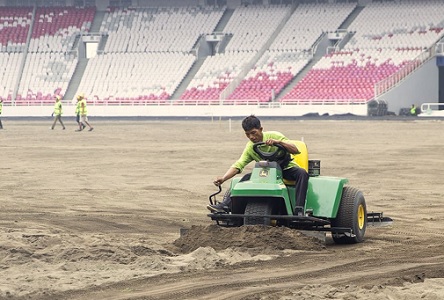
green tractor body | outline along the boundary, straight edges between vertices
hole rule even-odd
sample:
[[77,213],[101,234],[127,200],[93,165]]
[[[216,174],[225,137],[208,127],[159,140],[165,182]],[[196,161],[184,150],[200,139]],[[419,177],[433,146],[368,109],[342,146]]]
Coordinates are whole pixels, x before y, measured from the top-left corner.
[[[249,180],[243,180],[239,177],[234,177],[223,198],[231,197],[231,209],[223,213],[213,213],[208,215],[221,226],[264,225],[283,226],[298,229],[307,230],[330,231],[335,242],[343,244],[355,243],[363,241],[366,228],[368,224],[375,225],[387,224],[392,222],[391,218],[383,217],[382,213],[367,213],[366,203],[362,192],[355,188],[346,186],[348,179],[338,177],[320,176],[320,161],[308,161],[308,155],[305,144],[297,142],[298,149],[304,150],[299,157],[298,165],[306,168],[309,174],[308,188],[305,207],[303,216],[293,214],[296,201],[294,184],[283,179],[281,167],[274,161],[261,161],[256,163]],[[212,199],[218,193],[210,195],[210,204],[216,201]]]
[[[295,196],[294,186],[285,185],[282,179],[282,171],[275,168],[271,169],[266,167],[253,169],[251,177],[249,181],[239,182],[241,178],[236,178],[232,180],[230,189],[233,203],[245,204],[249,200],[262,197],[267,199],[272,202],[277,202],[285,210],[281,212],[292,216],[296,201]],[[343,187],[349,181],[345,178],[321,176],[317,177],[310,177],[307,194],[305,210],[311,211],[313,216],[332,218],[336,217],[341,199]],[[242,212],[242,207],[237,207],[232,210],[233,213]]]

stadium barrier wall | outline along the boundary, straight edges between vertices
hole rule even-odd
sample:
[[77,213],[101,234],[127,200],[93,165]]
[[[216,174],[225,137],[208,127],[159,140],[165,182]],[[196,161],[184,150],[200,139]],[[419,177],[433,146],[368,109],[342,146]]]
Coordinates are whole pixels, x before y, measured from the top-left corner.
[[[101,105],[96,106],[92,105],[88,105],[88,115],[102,117],[241,117],[251,114],[255,114],[259,116],[282,117],[301,116],[312,114],[327,115],[339,115],[350,114],[360,116],[367,116],[367,104],[309,105],[278,105],[274,106],[259,104],[255,105],[135,105],[131,106],[127,105],[115,105],[111,106]],[[43,105],[39,106],[4,106],[3,109],[2,117],[44,117],[51,116],[53,109],[53,105]],[[64,103],[63,110],[63,117],[75,116],[75,107],[70,103]]]

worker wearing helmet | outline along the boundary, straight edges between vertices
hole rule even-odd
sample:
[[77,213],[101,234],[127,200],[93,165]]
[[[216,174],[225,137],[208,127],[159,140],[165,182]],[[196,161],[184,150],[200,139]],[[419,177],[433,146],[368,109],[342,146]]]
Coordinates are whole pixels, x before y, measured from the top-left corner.
[[62,129],[65,130],[65,127],[63,123],[61,118],[62,112],[62,108],[61,97],[58,95],[56,95],[55,98],[54,111],[52,115],[54,116],[54,121],[51,128],[52,130],[54,129],[57,122],[58,120],[62,126]]
[[77,99],[76,104],[75,115],[76,113],[76,121],[79,127],[80,128],[75,131],[81,131],[87,126],[81,122],[80,119],[80,101],[84,98],[83,94],[79,94],[76,99]]
[[86,124],[89,128],[89,131],[92,131],[94,128],[89,124],[87,114],[87,103],[85,98],[83,94],[79,94],[77,98],[78,102],[78,106],[80,117],[80,125],[79,130],[75,130],[78,131],[82,131],[84,127],[83,126],[82,124]]

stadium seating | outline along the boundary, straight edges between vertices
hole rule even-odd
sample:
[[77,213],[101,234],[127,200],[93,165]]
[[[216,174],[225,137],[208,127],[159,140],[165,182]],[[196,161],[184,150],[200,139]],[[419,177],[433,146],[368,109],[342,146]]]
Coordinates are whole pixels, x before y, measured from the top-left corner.
[[106,15],[101,26],[100,31],[108,34],[108,40],[104,50],[105,53],[118,52],[134,53],[139,52],[182,52],[187,53],[191,51],[198,40],[201,34],[212,33],[223,13],[225,8],[218,8],[207,6],[200,6],[198,7],[189,7],[171,8],[163,7],[159,8],[119,9],[111,9]]
[[418,64],[418,56],[442,37],[442,15],[444,11],[444,3],[437,1],[403,1],[402,5],[394,2],[374,2],[367,5],[351,24],[349,29],[356,33],[342,50],[324,56],[293,89],[282,98],[282,102],[309,103],[317,102],[328,103],[348,103],[365,102],[373,98],[375,84],[389,77],[405,67]]
[[[436,0],[403,0],[401,4],[395,1],[372,1],[356,14],[347,29],[352,34],[347,44],[320,57],[314,57],[316,43],[327,33],[336,31],[357,6],[356,1],[343,1],[336,3],[301,3],[294,7],[287,5],[242,5],[236,8],[223,27],[223,33],[231,36],[221,53],[206,57],[204,63],[196,65],[199,40],[203,35],[213,33],[227,12],[227,7],[209,6],[157,7],[137,8],[108,8],[101,23],[97,25],[104,37],[102,47],[95,57],[89,58],[78,88],[99,104],[128,103],[132,104],[156,102],[199,103],[260,103],[274,101],[289,103],[347,103],[366,102],[374,97],[376,85],[404,70],[412,70],[421,64],[420,56],[443,37],[444,2]],[[17,103],[52,101],[54,94],[65,95],[79,62],[77,44],[81,34],[89,31],[96,17],[96,7],[51,7],[0,8],[0,97],[9,102],[16,93]],[[197,72],[190,72],[194,66],[200,66]],[[313,64],[310,70],[303,70],[309,63]],[[179,86],[185,91],[177,95]],[[23,74],[18,73],[23,64]]]
[[219,101],[221,92],[226,88],[239,73],[242,69],[244,64],[250,60],[254,56],[254,52],[231,52],[223,54],[218,54],[207,58],[199,70],[190,83],[187,89],[180,98],[182,100],[187,100],[190,102],[195,100],[208,101],[215,100]]
[[11,102],[14,92],[14,87],[18,79],[20,63],[23,57],[22,53],[25,49],[26,45],[26,40],[32,20],[32,8],[26,7],[12,8],[10,7],[0,8],[0,97],[6,103]]
[[8,7],[0,9],[0,52],[19,52],[23,51],[26,43],[27,36],[30,26],[32,19],[32,8],[13,8]]
[[325,32],[334,31],[338,29],[347,16],[351,13],[356,6],[356,3],[337,3],[333,4],[323,3],[319,4],[311,3],[307,3],[298,5],[294,12],[285,25],[285,26],[270,46],[270,50],[279,51],[302,50],[309,50],[320,36]]
[[18,77],[20,63],[22,58],[22,53],[16,52],[0,52],[0,96],[6,103],[11,102],[14,90],[14,86]]
[[23,72],[17,97],[18,100],[44,100],[47,102],[52,102],[55,94],[64,95],[76,67],[77,63],[77,59],[75,55],[61,52],[39,52],[35,53],[28,53],[26,63]]
[[94,18],[95,8],[51,7],[44,7],[36,10],[31,37],[22,76],[20,82],[17,93],[17,103],[33,101],[41,101],[52,102],[55,94],[64,95],[76,67],[78,60],[77,56],[73,50],[76,37],[83,32],[88,32]]
[[[241,73],[248,66],[250,62],[271,37],[273,33],[284,19],[285,16],[289,11],[291,7],[282,5],[272,6],[260,6],[237,7],[224,30],[224,32],[233,36],[226,48],[224,53],[220,53],[207,58],[185,91],[180,98],[181,100],[194,101],[219,101],[223,90],[233,82]],[[253,99],[255,98],[247,94],[243,100]],[[269,21],[263,22],[264,18]]]
[[266,6],[259,5],[255,6],[241,6],[235,9],[235,10],[224,30],[225,33],[232,34],[232,38],[225,50],[226,52],[249,51],[259,51],[267,41],[271,38],[273,33],[284,19],[285,15],[290,11],[290,6],[280,5],[276,5]]
[[167,100],[177,87],[195,60],[194,56],[190,54],[174,53],[160,53],[115,53],[99,55],[90,59],[79,87],[79,90],[85,93],[104,103],[110,104],[117,100],[118,101],[123,100],[148,102],[156,100]]
[[191,52],[201,35],[212,32],[223,14],[225,8],[203,7],[157,8],[147,8],[109,9],[104,18],[100,30],[107,35],[107,41],[102,54],[90,59],[79,88],[84,93],[92,95],[100,103],[112,104],[113,102],[130,101],[137,103],[161,102],[169,99],[194,63],[196,58]]
[[37,9],[29,47],[28,51],[33,52],[65,52],[73,49],[75,39],[77,34],[84,32],[88,32],[94,18],[95,12],[95,8],[52,7],[46,7]]
[[233,93],[231,93],[227,99],[232,101],[238,99],[256,100],[260,102],[267,102],[273,100],[282,90],[306,65],[311,59],[311,48],[322,34],[324,31],[337,29],[347,16],[349,15],[356,5],[355,3],[343,3],[341,4],[300,4],[288,20],[283,28],[276,37],[269,48],[249,72],[246,77],[239,85]]
[[231,101],[239,99],[244,100],[256,100],[259,102],[267,102],[273,100],[276,96],[308,62],[312,58],[305,51],[283,52],[272,52],[268,51],[259,61],[252,70],[248,73],[246,77],[233,92],[229,96],[227,100]]
[[396,48],[425,48],[429,47],[441,37],[443,28],[442,17],[444,10],[444,2],[435,0],[426,0],[422,1],[403,1],[402,5],[392,2],[374,2],[366,6],[364,10],[360,13],[350,26],[349,30],[357,32],[346,48],[358,48],[369,49],[387,48],[391,49]]

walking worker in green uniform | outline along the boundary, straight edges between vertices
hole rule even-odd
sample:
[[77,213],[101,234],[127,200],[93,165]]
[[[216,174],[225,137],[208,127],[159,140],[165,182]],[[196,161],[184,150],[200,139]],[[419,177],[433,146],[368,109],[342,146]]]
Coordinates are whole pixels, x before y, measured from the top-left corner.
[[58,95],[56,95],[55,98],[54,111],[52,115],[54,116],[54,120],[51,128],[52,130],[54,129],[57,122],[58,120],[62,126],[62,129],[65,130],[65,127],[63,123],[61,118],[62,112],[62,108],[61,97]]
[[[77,97],[77,98],[79,105],[80,118],[80,122],[81,124],[85,124],[89,127],[89,131],[92,131],[94,128],[89,124],[87,114],[87,105],[86,100],[83,94],[82,94]],[[83,129],[82,125],[79,125],[80,127],[78,131],[80,131]]]
[[87,126],[80,122],[80,100],[81,100],[83,96],[82,95],[78,95],[77,98],[76,107],[75,109],[76,121],[79,127],[80,128],[74,131],[81,131]]
[[3,129],[1,118],[2,111],[3,105],[3,100],[4,99],[0,98],[0,129]]

